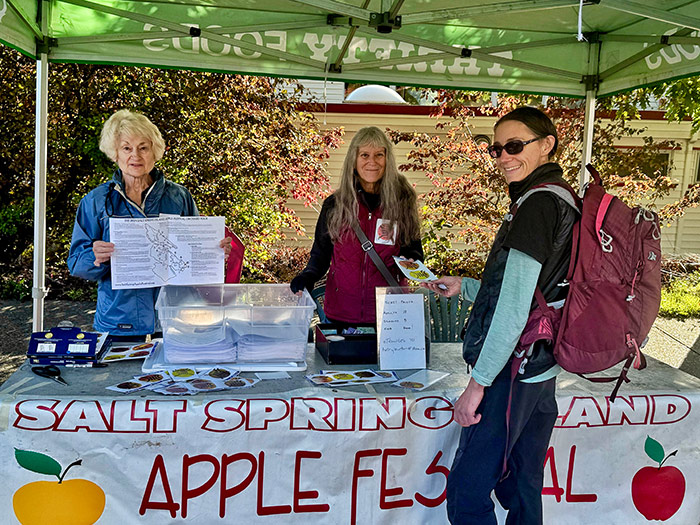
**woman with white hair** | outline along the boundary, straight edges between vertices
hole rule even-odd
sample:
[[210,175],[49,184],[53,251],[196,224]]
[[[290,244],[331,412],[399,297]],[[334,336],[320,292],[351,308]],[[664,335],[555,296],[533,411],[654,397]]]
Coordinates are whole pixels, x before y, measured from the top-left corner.
[[[119,110],[105,122],[100,139],[100,148],[118,167],[111,181],[102,184],[90,192],[81,200],[76,216],[69,255],[67,262],[72,275],[99,282],[94,328],[101,332],[109,332],[115,339],[130,340],[142,340],[156,328],[155,305],[159,288],[113,290],[111,285],[110,258],[114,250],[114,244],[110,242],[109,218],[136,218],[157,217],[161,214],[196,216],[198,211],[191,194],[182,186],[166,179],[155,163],[163,157],[165,143],[158,128],[144,115],[126,110]],[[220,244],[227,257],[231,250],[230,239],[223,239]]]
[[339,189],[324,201],[316,227],[314,242],[306,268],[289,284],[294,293],[304,288],[313,289],[315,282],[329,271],[325,288],[324,312],[330,321],[338,324],[375,323],[375,287],[389,284],[363,247],[353,228],[353,222],[360,227],[396,281],[405,282],[392,256],[400,255],[410,259],[423,259],[423,252],[420,239],[420,222],[418,214],[416,192],[404,176],[398,172],[391,142],[378,127],[364,127],[357,132],[346,155]]

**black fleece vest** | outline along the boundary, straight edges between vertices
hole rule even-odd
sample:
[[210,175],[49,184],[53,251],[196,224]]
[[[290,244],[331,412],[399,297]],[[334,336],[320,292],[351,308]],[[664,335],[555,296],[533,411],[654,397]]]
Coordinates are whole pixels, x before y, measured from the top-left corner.
[[[474,302],[466,327],[463,345],[463,356],[466,362],[473,366],[476,362],[488,332],[499,296],[506,264],[508,251],[502,246],[512,223],[504,218],[494,241],[482,274],[481,286]],[[543,263],[537,283],[548,303],[565,297],[567,288],[556,286],[565,279],[570,259],[573,226],[577,218],[576,212],[561,199],[557,197],[557,224],[552,253]],[[548,163],[539,167],[523,180],[510,184],[511,209],[518,198],[537,185],[547,183],[566,183],[562,177],[562,170],[557,164]],[[535,345],[533,354],[529,359],[521,379],[536,376],[554,366],[555,362],[550,345],[538,341]],[[536,306],[534,298],[530,310]]]

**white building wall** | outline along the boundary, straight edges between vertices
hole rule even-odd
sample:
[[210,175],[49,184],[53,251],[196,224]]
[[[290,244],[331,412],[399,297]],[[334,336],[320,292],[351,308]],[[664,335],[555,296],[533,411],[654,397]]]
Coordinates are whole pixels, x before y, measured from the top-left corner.
[[[384,130],[388,128],[441,135],[445,133],[435,128],[436,120],[426,115],[328,112],[317,114],[318,122],[325,122],[324,128],[342,127],[344,131],[344,144],[332,153],[327,166],[333,188],[337,187],[344,158],[349,144],[357,130],[368,125],[374,125]],[[630,127],[646,128],[649,134],[658,139],[672,139],[680,143],[680,149],[670,151],[674,167],[669,174],[678,181],[678,186],[666,199],[657,203],[657,207],[676,200],[686,191],[689,185],[700,181],[696,181],[700,159],[700,141],[691,141],[690,123],[670,123],[664,120],[643,120],[629,122]],[[662,228],[662,246],[665,253],[700,253],[700,208],[687,210],[684,217]],[[310,247],[320,206],[305,208],[300,202],[291,202],[291,206],[298,214],[305,228],[305,235],[301,237],[290,231],[286,232],[290,244]],[[492,137],[493,117],[476,117],[471,120],[474,135],[482,134]],[[432,183],[424,174],[413,172],[404,172],[415,187],[419,195],[431,190]],[[407,162],[407,155],[411,149],[411,144],[402,143],[395,148],[395,154],[399,165]],[[621,141],[620,146],[638,146],[644,144],[640,136]]]

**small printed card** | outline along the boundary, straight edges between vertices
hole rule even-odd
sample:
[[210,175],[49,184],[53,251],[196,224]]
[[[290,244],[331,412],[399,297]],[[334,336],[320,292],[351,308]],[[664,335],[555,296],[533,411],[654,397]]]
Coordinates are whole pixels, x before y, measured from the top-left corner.
[[397,381],[391,385],[418,391],[420,391],[435,383],[441,379],[449,375],[450,373],[425,369],[412,374],[405,378]]
[[421,260],[410,261],[403,257],[393,256],[397,265],[404,275],[409,279],[420,282],[427,282],[437,280],[437,278],[433,272],[425,266],[425,264]]
[[124,393],[129,393],[144,389],[170,380],[170,378],[166,372],[152,372],[154,373],[143,374],[139,376],[136,376],[130,380],[124,381],[113,386],[105,387],[109,390]]
[[326,371],[322,370],[317,374],[306,375],[306,379],[316,385],[319,385],[331,387],[355,385],[365,383],[375,383],[396,381],[398,378],[393,371],[377,371],[367,369],[355,371]]
[[[222,367],[217,367],[199,373],[189,368],[178,370],[183,370],[182,374],[176,378],[171,377],[172,372],[165,371],[148,373],[106,388],[113,391],[128,393],[144,389],[166,395],[191,395],[203,392],[210,392],[233,389],[248,388],[259,382],[259,378],[244,378],[238,377],[238,371]],[[192,376],[188,375],[191,370]]]
[[108,352],[104,354],[100,360],[100,362],[105,362],[140,359],[146,359],[159,343],[155,342],[150,342],[146,343],[140,342],[138,343],[116,343],[110,348]]

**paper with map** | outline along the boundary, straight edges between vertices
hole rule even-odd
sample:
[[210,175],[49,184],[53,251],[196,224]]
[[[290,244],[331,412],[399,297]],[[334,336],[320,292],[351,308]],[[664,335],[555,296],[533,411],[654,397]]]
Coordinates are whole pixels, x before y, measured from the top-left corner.
[[163,216],[158,218],[135,218],[124,219],[110,218],[110,241],[116,245],[111,258],[112,289],[130,289],[156,287],[167,285],[191,285],[224,283],[224,250],[218,245],[225,236],[225,217],[195,217]]

